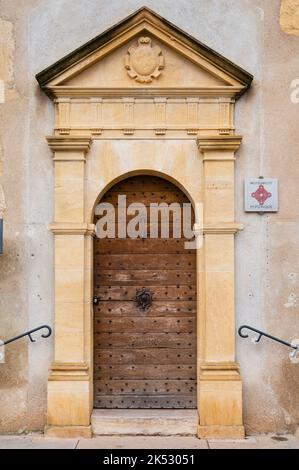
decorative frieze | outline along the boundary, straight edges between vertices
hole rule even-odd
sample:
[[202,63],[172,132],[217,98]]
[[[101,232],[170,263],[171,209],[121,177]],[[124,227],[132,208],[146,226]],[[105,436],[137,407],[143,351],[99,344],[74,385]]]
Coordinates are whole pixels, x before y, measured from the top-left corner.
[[[200,151],[204,154],[203,159],[206,160],[234,160],[235,158],[232,152],[236,152],[239,148],[241,144],[242,140],[242,136],[237,135],[223,136],[219,136],[203,136],[197,139],[197,144]],[[222,151],[228,151],[228,153],[222,152],[217,154],[217,151]]]

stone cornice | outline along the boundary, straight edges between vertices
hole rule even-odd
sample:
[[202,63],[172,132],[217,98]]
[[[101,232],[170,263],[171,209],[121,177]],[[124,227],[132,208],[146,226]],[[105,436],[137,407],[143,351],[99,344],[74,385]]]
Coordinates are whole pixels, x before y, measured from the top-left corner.
[[200,369],[204,371],[205,369],[206,371],[213,370],[240,370],[240,367],[238,363],[233,361],[234,362],[202,362],[200,365]]
[[85,363],[72,363],[58,362],[54,362],[51,367],[51,372],[49,376],[49,380],[55,380],[55,381],[59,380],[84,381],[89,380],[89,366]]
[[183,88],[181,87],[163,87],[147,88],[143,87],[137,88],[113,88],[87,87],[65,86],[61,85],[59,86],[51,86],[47,87],[48,94],[52,97],[59,98],[88,98],[93,97],[108,98],[122,98],[126,97],[139,98],[164,97],[165,98],[184,98],[188,97],[209,98],[217,98],[221,97],[234,98],[243,88],[239,86],[210,86],[194,88],[190,87]]
[[58,222],[54,222],[49,225],[49,230],[56,235],[89,235],[94,236],[95,234],[95,224],[79,223]]
[[[214,136],[202,136],[197,139],[197,143],[199,150],[203,153],[219,151],[227,151],[236,152],[239,148],[242,142],[242,136],[238,135],[230,135],[224,136],[216,135]],[[212,160],[216,157],[211,156]],[[209,159],[209,156],[206,158]]]
[[51,150],[55,152],[68,151],[77,152],[75,151],[82,152],[85,154],[89,151],[91,145],[91,141],[92,141],[91,137],[86,135],[87,136],[75,136],[71,137],[57,136],[47,136],[47,141],[49,146]]

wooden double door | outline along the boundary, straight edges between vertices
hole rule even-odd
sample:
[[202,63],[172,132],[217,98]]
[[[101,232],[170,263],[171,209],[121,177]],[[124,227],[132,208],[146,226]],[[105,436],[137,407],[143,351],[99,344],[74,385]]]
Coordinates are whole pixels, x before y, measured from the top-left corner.
[[[179,223],[170,211],[170,232],[168,238],[161,238],[161,228],[163,223],[159,217],[159,238],[154,239],[150,238],[151,224],[155,223],[150,220],[150,203],[190,203],[183,192],[171,183],[161,178],[152,176],[135,176],[118,183],[107,192],[101,201],[111,203],[115,208],[116,220],[118,216],[118,195],[126,195],[127,206],[133,202],[142,203],[147,207],[147,233],[141,238],[94,238],[94,294],[99,303],[94,306],[94,408],[196,408],[196,249],[186,249],[184,236],[173,238],[173,223]],[[144,288],[146,296],[140,299]],[[127,221],[132,219],[132,215],[127,217]],[[147,300],[146,305],[140,301]]]

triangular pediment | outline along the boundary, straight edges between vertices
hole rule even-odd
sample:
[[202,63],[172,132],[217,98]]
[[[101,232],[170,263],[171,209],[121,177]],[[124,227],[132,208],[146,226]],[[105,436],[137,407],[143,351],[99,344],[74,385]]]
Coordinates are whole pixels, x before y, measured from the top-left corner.
[[[138,86],[163,87],[177,87],[220,86],[229,85],[225,79],[212,74],[203,68],[198,66],[177,52],[172,48],[158,40],[152,35],[147,34],[146,36],[139,36],[135,37],[101,60],[96,62],[87,69],[63,81],[60,85],[82,87],[124,87],[129,88]],[[138,46],[140,40],[148,40],[148,46]],[[140,56],[140,63],[134,63],[134,53]],[[161,66],[155,67],[155,61],[158,62],[161,57]],[[133,60],[131,57],[129,51],[133,51]],[[154,54],[156,49],[158,53],[158,57]],[[133,64],[129,64],[131,59]],[[153,76],[149,73],[153,71]]]
[[209,90],[238,97],[249,87],[253,78],[250,74],[179,29],[147,8],[142,8],[112,28],[108,30],[37,75],[37,80],[46,93],[52,96],[74,93],[84,89],[86,94],[90,91],[109,89],[110,91],[123,89],[136,90],[137,94],[148,89],[171,90],[188,90],[192,95],[192,90]]

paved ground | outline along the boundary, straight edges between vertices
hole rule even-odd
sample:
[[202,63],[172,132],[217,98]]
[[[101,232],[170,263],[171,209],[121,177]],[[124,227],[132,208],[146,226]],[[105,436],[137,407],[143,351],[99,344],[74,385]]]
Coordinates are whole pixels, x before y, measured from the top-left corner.
[[100,436],[89,439],[66,439],[46,438],[39,434],[29,434],[31,435],[9,436],[0,436],[0,449],[299,449],[299,439],[291,435],[276,436],[274,435],[265,435],[249,437],[242,441],[204,440],[200,440],[195,437],[188,437],[172,436],[168,437],[134,436]]

